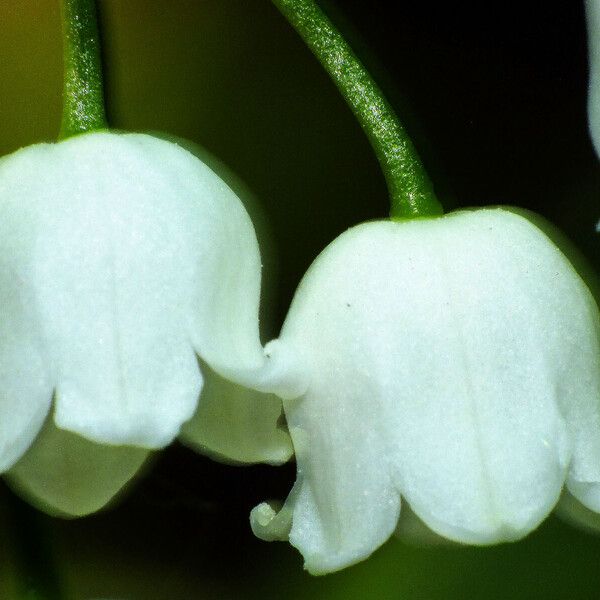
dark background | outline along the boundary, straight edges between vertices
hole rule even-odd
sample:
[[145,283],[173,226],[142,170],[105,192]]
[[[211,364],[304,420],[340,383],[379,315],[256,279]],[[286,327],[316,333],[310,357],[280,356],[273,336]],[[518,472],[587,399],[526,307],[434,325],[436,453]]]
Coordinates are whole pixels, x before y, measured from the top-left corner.
[[[135,131],[163,131],[195,141],[228,165],[253,191],[269,221],[276,265],[268,256],[268,277],[275,290],[271,329],[277,331],[301,275],[320,250],[347,227],[364,220],[385,217],[388,208],[385,185],[368,143],[335,89],[296,35],[267,0],[101,0],[108,106],[112,127]],[[397,108],[414,139],[446,208],[510,203],[537,211],[561,227],[596,267],[600,265],[599,241],[594,229],[600,214],[600,167],[586,132],[586,52],[583,7],[580,2],[439,2],[342,0],[325,5]],[[285,496],[294,478],[294,468],[222,466],[176,445],[157,456],[154,466],[117,506],[93,517],[75,521],[44,519],[50,551],[67,593],[74,599],[180,600],[245,598],[406,599],[595,599],[600,597],[600,539],[573,529],[552,517],[524,542],[490,548],[412,548],[392,539],[367,562],[335,575],[315,579],[303,573],[301,558],[285,544],[269,544],[252,539],[247,520],[250,508],[265,498]],[[61,74],[60,23],[57,0],[23,0],[0,2],[0,154],[56,137],[60,120]],[[6,512],[0,551],[10,555],[15,526]],[[3,507],[10,492],[2,489]]]

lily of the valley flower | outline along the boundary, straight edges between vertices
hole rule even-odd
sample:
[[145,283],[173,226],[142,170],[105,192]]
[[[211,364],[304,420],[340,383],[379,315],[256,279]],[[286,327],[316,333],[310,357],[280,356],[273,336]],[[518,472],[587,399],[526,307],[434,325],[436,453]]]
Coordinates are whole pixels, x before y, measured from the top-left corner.
[[300,550],[311,573],[322,573],[340,569],[368,556],[396,530],[403,497],[415,514],[434,532],[461,543],[484,544],[516,540],[533,530],[555,506],[564,487],[587,508],[600,512],[600,358],[598,309],[587,287],[560,250],[530,221],[505,209],[483,209],[408,221],[373,222],[354,227],[334,241],[316,260],[300,284],[279,339],[268,348],[272,364],[288,363],[282,371],[306,373],[306,388],[299,394],[295,377],[283,403],[297,458],[297,482],[280,512],[266,502],[253,510],[252,521],[254,532],[265,539],[287,539]]
[[[261,261],[253,226],[240,200],[206,165],[176,144],[141,134],[89,133],[54,144],[41,144],[20,150],[0,161],[0,471],[8,471],[28,450],[47,418],[51,419],[29,465],[16,464],[17,485],[54,495],[40,478],[53,479],[41,465],[55,465],[59,476],[63,459],[72,464],[81,442],[56,440],[57,432],[69,431],[94,444],[154,449],[170,443],[196,411],[203,380],[197,355],[216,372],[231,378],[262,368],[264,357],[257,330]],[[97,500],[85,499],[83,512],[106,501],[142,465],[147,453],[131,448],[126,459],[111,447],[105,455],[88,452],[103,466],[99,469],[114,484]],[[268,420],[276,433],[277,410],[270,399]],[[270,463],[284,460],[285,450],[269,450]],[[94,459],[74,471],[93,470]],[[46,449],[57,447],[56,462]],[[208,446],[200,431],[198,445]],[[78,512],[68,501],[65,510]],[[186,434],[194,442],[194,429]]]

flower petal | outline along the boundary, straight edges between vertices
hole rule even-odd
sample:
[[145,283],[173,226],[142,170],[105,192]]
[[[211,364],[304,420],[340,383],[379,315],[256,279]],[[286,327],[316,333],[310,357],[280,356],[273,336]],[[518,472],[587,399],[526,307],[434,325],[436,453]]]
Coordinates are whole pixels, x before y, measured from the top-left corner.
[[286,430],[278,424],[283,417],[283,410],[281,400],[275,396],[261,393],[232,383],[215,373],[207,365],[203,365],[204,385],[198,408],[193,418],[183,425],[179,440],[198,451],[226,462],[241,463],[263,463],[279,465],[288,461],[293,454],[291,439]]
[[57,428],[51,415],[30,449],[6,475],[7,483],[31,503],[48,514],[66,517],[83,516],[95,512],[104,507],[139,473],[150,454],[147,450],[132,447],[99,445],[76,434]]
[[[574,441],[574,451],[566,483],[568,489],[584,506],[593,511],[600,513],[600,422],[597,408],[595,412],[581,410],[577,415],[573,405],[568,414],[568,418]],[[584,422],[581,418],[587,412],[589,416],[589,422]]]
[[571,328],[562,332],[563,351],[579,356],[569,367],[569,374],[562,377],[557,383],[559,404],[568,424],[573,446],[572,457],[566,482],[567,488],[584,506],[593,511],[600,512],[600,401],[600,384],[597,377],[600,372],[600,349],[597,344],[600,337],[597,314],[598,309],[591,297],[588,306],[579,306],[577,312],[571,312]]
[[[308,392],[300,399],[286,402],[286,413],[293,442],[298,469],[294,493],[288,498],[284,510],[293,514],[289,541],[303,553],[306,568],[313,574],[327,573],[362,560],[368,556],[393,533],[399,516],[400,498],[386,464],[386,442],[382,435],[376,407],[362,400],[372,395],[369,383],[355,376],[349,386],[344,380],[347,374],[344,354],[334,352],[331,346],[332,353],[317,351],[327,368],[316,371]],[[270,538],[274,525],[258,527],[256,520],[263,512],[254,514],[253,530],[264,538]]]
[[[39,328],[28,291],[19,277],[18,270],[23,258],[16,249],[4,246],[0,256],[0,412],[0,472],[6,471],[22,456],[38,433],[50,408],[52,396],[52,384],[48,367],[48,362],[43,343],[39,338]],[[0,220],[0,238],[7,241],[9,235],[17,236],[23,235],[23,231],[15,230],[7,231],[7,223]]]
[[[294,499],[290,542],[301,550],[310,570],[320,572],[341,568],[371,553],[388,535],[402,493],[418,517],[434,531],[456,541],[482,544],[516,539],[528,533],[549,513],[559,497],[571,451],[567,425],[559,407],[561,390],[573,383],[572,365],[578,361],[577,374],[596,365],[590,358],[598,343],[592,334],[599,316],[589,313],[590,292],[563,255],[540,230],[525,219],[501,208],[450,214],[438,219],[372,223],[358,226],[338,238],[316,260],[298,289],[279,342],[289,356],[296,354],[311,375],[307,393],[299,399],[283,402],[297,456],[299,489]],[[586,387],[581,402],[590,406],[598,403],[597,387]],[[586,347],[583,352],[561,342],[567,331]],[[588,316],[574,322],[570,316],[576,311]]]

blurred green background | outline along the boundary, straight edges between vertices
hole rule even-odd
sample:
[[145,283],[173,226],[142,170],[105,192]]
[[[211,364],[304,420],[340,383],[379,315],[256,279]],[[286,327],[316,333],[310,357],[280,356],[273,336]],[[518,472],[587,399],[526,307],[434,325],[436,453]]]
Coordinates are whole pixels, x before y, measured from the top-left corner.
[[[387,200],[383,179],[365,138],[325,74],[268,0],[101,0],[109,119],[116,129],[166,132],[192,140],[214,154],[241,178],[260,201],[270,223],[277,266],[269,271],[275,291],[272,315],[275,331],[281,322],[298,280],[319,251],[340,232],[359,221],[386,216]],[[596,267],[600,265],[600,248],[594,228],[600,214],[600,167],[588,139],[585,110],[586,66],[583,8],[580,2],[444,2],[340,0],[326,6],[397,107],[422,154],[446,208],[506,203],[534,209],[561,227]],[[301,558],[288,545],[257,542],[248,529],[249,508],[267,498],[285,496],[294,478],[294,465],[281,468],[223,466],[176,445],[159,455],[153,467],[117,506],[90,518],[74,521],[42,518],[50,548],[44,556],[54,561],[68,599],[178,600],[256,598],[297,600],[304,599],[600,599],[600,539],[575,530],[552,517],[524,542],[490,548],[414,548],[392,540],[366,562],[335,575],[315,579],[303,573]],[[0,3],[0,155],[35,142],[55,139],[60,124],[61,48],[58,0],[5,0]],[[13,600],[10,568],[15,540],[26,536],[11,517],[8,490],[0,489],[0,599]]]

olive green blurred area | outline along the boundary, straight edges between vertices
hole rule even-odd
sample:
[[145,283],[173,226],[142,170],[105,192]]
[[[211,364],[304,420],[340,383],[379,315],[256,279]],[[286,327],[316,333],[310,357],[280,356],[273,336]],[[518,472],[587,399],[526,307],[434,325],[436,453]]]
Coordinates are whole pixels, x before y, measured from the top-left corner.
[[[277,262],[268,283],[275,291],[270,320],[276,333],[301,275],[321,249],[350,225],[387,215],[385,184],[365,138],[325,74],[268,0],[100,0],[109,120],[114,128],[135,131],[161,131],[199,144],[235,173],[261,204],[273,240],[265,263]],[[250,535],[248,511],[263,499],[285,496],[294,479],[294,468],[222,466],[176,445],[159,455],[150,469],[119,503],[96,516],[72,521],[42,517],[48,563],[54,565],[68,600],[321,599],[443,600],[600,599],[600,538],[578,531],[553,517],[523,542],[489,548],[414,548],[392,539],[369,560],[338,574],[316,578],[304,574],[300,556],[285,544],[259,542]],[[534,211],[560,227],[595,268],[600,267],[600,245],[594,229],[600,214],[600,165],[588,140],[585,116],[586,69],[583,11],[578,1],[543,3],[526,0],[516,8],[507,4],[398,1],[394,4],[339,0],[326,5],[406,121],[447,209],[464,206],[510,204]],[[57,137],[61,110],[61,45],[58,0],[2,0],[0,4],[0,154]],[[0,489],[0,599],[19,598],[12,572],[15,539],[35,544],[11,519],[8,489]]]

